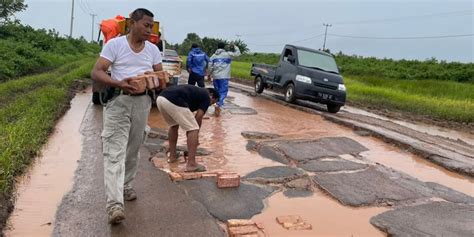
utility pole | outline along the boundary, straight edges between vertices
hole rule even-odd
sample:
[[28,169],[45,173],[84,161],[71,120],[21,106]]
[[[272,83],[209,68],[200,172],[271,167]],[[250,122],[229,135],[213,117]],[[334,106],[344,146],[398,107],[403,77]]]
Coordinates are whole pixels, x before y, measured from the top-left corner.
[[94,24],[95,16],[97,16],[97,14],[92,13],[90,14],[92,17],[92,31],[91,42],[95,41],[94,40]]
[[325,49],[326,40],[327,32],[327,28],[333,26],[330,24],[323,24],[323,26],[327,27],[325,29],[325,33],[323,47],[323,52]]
[[74,13],[74,0],[72,0],[72,6],[71,17],[70,30],[69,37],[72,38],[73,25]]

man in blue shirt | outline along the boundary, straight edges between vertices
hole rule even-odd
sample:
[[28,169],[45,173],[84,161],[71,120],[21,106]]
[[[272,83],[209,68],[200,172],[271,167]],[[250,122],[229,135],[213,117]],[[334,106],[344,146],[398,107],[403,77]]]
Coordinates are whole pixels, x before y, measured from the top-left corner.
[[205,87],[204,80],[208,63],[209,63],[209,58],[206,54],[206,53],[201,50],[197,44],[193,43],[192,48],[188,55],[187,60],[187,69],[189,73],[188,84],[193,85],[197,84],[200,87]]

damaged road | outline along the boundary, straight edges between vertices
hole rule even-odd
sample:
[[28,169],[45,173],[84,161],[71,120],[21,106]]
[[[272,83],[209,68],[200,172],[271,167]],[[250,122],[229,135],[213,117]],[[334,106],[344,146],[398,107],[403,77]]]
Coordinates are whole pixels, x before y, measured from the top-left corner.
[[[168,173],[181,170],[185,164],[183,159],[173,164],[166,163],[167,139],[166,126],[157,109],[153,107],[149,119],[150,132],[141,150],[139,169],[134,185],[139,199],[125,204],[126,218],[122,225],[109,226],[106,219],[100,132],[102,127],[102,107],[89,105],[81,125],[82,153],[76,171],[72,190],[64,195],[52,224],[52,236],[227,236],[224,222],[230,219],[250,219],[259,225],[267,236],[375,236],[436,235],[440,233],[451,236],[465,236],[473,231],[474,181],[470,174],[472,167],[472,145],[467,141],[454,140],[428,134],[391,122],[364,115],[355,115],[344,110],[335,115],[320,112],[309,105],[288,105],[272,95],[255,96],[239,84],[230,93],[221,117],[213,117],[213,108],[209,109],[202,126],[197,160],[206,166],[209,173],[189,180],[172,181]],[[219,172],[235,172],[241,176],[239,188],[217,188],[215,177],[210,174]],[[276,218],[287,215],[298,215],[312,229],[288,230],[277,223]],[[186,152],[186,137],[180,132],[178,151]],[[433,165],[435,157],[444,157],[451,165]]]

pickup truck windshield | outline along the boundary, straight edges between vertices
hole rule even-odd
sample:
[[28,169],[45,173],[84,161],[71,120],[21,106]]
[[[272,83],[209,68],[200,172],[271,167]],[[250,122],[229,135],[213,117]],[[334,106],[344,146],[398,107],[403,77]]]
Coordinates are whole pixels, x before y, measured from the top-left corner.
[[333,57],[309,51],[303,50],[298,50],[298,61],[300,66],[301,66],[318,69],[329,72],[332,72],[339,73],[339,71],[337,65]]

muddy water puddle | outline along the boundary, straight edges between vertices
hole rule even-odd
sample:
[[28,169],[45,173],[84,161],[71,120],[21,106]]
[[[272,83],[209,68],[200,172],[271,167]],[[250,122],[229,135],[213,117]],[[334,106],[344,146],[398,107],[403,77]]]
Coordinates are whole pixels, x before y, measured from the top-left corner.
[[[343,206],[341,204],[320,192],[316,192],[313,196],[302,198],[289,198],[280,193],[271,196],[267,201],[268,208],[262,213],[251,218],[257,223],[263,223],[265,232],[269,236],[342,236],[384,236],[386,235],[373,227],[369,222],[370,218],[389,209],[379,207],[373,208],[351,208]],[[286,230],[275,221],[277,216],[298,215],[306,222],[312,225],[312,230]]]
[[[212,151],[211,155],[198,158],[211,171],[223,170],[236,172],[243,176],[248,173],[264,167],[283,165],[268,159],[262,158],[258,153],[246,150],[247,140],[241,135],[241,131],[254,131],[281,134],[283,139],[316,139],[324,137],[349,137],[366,147],[370,150],[360,154],[366,162],[373,163],[377,162],[391,168],[408,174],[422,181],[438,183],[473,196],[473,179],[464,177],[431,163],[410,153],[371,137],[362,137],[356,134],[350,129],[327,121],[316,115],[310,114],[281,105],[261,98],[249,96],[234,92],[230,92],[234,103],[240,106],[253,108],[258,111],[258,115],[234,115],[225,110],[220,118],[212,117],[204,120],[200,136],[200,147]],[[388,209],[380,208],[352,208],[344,206],[324,194],[317,192],[312,196],[304,198],[287,198],[281,192],[269,198],[266,208],[263,213],[254,217],[256,221],[263,222],[270,236],[382,236],[383,234],[370,224],[368,220],[373,216]],[[308,220],[314,226],[312,231],[302,231],[290,232],[284,229],[276,223],[275,218],[279,215],[290,215],[297,214]],[[157,110],[153,109],[149,122],[151,127],[167,128]],[[186,138],[184,132],[180,131],[178,145],[186,145]],[[162,166],[169,166],[163,162]]]
[[81,135],[79,131],[82,120],[91,98],[91,93],[79,93],[71,102],[71,108],[58,122],[53,133],[50,137],[48,142],[41,151],[41,156],[35,159],[35,163],[26,175],[20,178],[17,188],[15,208],[9,220],[6,232],[6,236],[50,236],[52,231],[55,213],[58,206],[64,194],[71,189],[73,181],[74,173],[81,155]]

